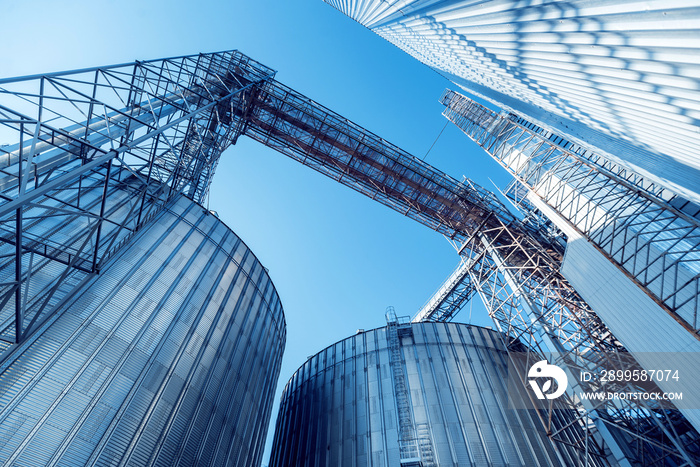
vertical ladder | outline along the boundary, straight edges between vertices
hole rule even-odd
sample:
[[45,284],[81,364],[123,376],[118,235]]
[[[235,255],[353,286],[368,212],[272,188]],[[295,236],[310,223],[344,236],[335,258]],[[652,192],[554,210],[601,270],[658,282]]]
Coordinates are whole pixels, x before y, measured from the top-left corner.
[[432,440],[429,425],[427,424],[416,424],[416,431],[422,467],[436,467],[437,465],[434,454]]
[[400,323],[395,313],[394,308],[390,306],[386,310],[387,328],[387,337],[393,380],[393,386],[397,409],[399,441],[400,465],[406,467],[418,467],[422,465],[419,450],[418,441],[413,423],[401,351],[401,335],[411,335],[412,331],[410,322],[406,319],[404,323]]

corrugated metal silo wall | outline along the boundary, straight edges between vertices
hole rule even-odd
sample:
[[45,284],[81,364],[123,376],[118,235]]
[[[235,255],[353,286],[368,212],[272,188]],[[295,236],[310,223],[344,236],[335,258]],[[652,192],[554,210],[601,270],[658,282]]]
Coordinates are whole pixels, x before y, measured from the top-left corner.
[[[404,336],[401,343],[411,407],[419,439],[425,437],[430,440],[434,465],[447,466],[517,465],[528,466],[576,465],[579,460],[571,451],[552,444],[545,434],[533,411],[507,409],[507,355],[497,333],[488,329],[456,323],[421,323],[411,325],[412,336]],[[290,379],[283,394],[277,421],[270,466],[399,466],[397,414],[386,328],[380,328],[350,337],[327,348],[309,359]]]
[[700,7],[699,2],[578,0],[568,1],[488,1],[468,2],[457,0],[323,0],[442,74],[467,91],[517,113],[571,140],[600,149],[599,153],[696,202],[700,202],[700,163],[696,151],[700,138]]
[[178,198],[129,244],[70,304],[6,358],[0,367],[0,464],[28,466],[67,465],[104,465],[123,462],[130,465],[260,465],[286,334],[286,326],[280,301],[267,273],[246,245],[214,216],[185,198]]

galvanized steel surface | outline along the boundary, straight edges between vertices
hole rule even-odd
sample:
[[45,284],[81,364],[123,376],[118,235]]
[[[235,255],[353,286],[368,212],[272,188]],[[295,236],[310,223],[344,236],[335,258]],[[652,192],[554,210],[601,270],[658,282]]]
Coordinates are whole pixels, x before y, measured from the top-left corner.
[[574,226],[612,261],[627,273],[631,279],[692,333],[699,328],[698,313],[700,302],[700,221],[677,208],[676,199],[660,187],[647,183],[635,174],[628,172],[553,135],[528,128],[528,123],[514,115],[498,114],[455,92],[447,91],[441,100],[446,106],[444,114],[517,179],[540,196],[555,211]]
[[[274,75],[274,71],[235,51],[178,57],[0,80],[0,142],[0,169],[0,343],[0,349],[22,341],[48,317],[59,300],[76,291],[83,278],[98,273],[105,263],[175,195],[181,193],[200,203],[205,200],[221,151],[235,142],[243,130],[242,121],[232,111],[246,112],[255,84]],[[114,196],[122,199],[115,205]]]
[[[508,410],[506,390],[507,355],[497,331],[457,323],[412,323],[409,335],[403,334],[401,346],[411,407],[424,465],[519,465],[528,466],[575,465],[580,460],[563,446],[551,444],[532,410]],[[398,429],[387,328],[380,328],[358,334],[332,345],[309,359],[290,379],[283,394],[278,417],[270,466],[399,466]]]
[[243,242],[218,219],[182,196],[170,204],[149,227],[140,233],[73,301],[13,351],[0,365],[0,464],[29,466],[66,465],[99,465],[124,462],[133,465],[256,465],[260,463],[287,331],[280,301],[267,273]]
[[439,72],[466,90],[580,142],[595,146],[630,167],[690,199],[700,200],[700,162],[696,151],[700,138],[700,5],[697,1],[672,1],[662,0],[639,2],[616,0],[533,1],[325,0],[336,8]]

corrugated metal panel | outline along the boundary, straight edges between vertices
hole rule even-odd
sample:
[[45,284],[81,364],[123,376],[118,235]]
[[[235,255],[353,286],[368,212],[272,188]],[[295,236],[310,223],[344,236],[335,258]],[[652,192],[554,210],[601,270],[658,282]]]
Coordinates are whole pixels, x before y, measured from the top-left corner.
[[[635,354],[641,365],[648,369],[657,369],[660,362],[648,359],[655,353],[676,352],[680,355],[687,355],[689,360],[700,351],[700,342],[654,302],[648,295],[628,280],[626,276],[606,259],[588,242],[581,238],[570,238],[562,271],[615,335],[624,342],[627,349]],[[700,411],[696,410],[680,409],[686,417],[695,427],[700,429]],[[696,382],[687,381],[681,386],[674,387],[674,391],[681,390],[692,394],[696,389]],[[663,390],[666,382],[657,382]]]
[[[404,337],[401,348],[404,356],[410,402],[418,433],[428,434],[432,446],[434,465],[543,465],[565,465],[576,456],[549,441],[539,422],[526,411],[509,410],[506,391],[507,362],[504,349],[495,331],[452,323],[413,323],[413,338]],[[391,466],[399,464],[396,404],[392,382],[386,330],[381,328],[358,334],[327,348],[309,359],[292,377],[285,388],[280,405],[270,466]]]
[[[217,465],[259,465],[286,333],[282,308],[266,273],[244,244],[222,223],[185,198],[180,198],[150,227],[144,230],[77,298],[70,308],[58,311],[59,317],[52,325],[34,335],[3,362],[0,415],[0,463],[23,465],[79,465],[123,461],[138,465],[190,465],[217,452]],[[236,450],[236,462],[226,464],[230,452]]]
[[574,141],[597,147],[616,161],[695,201],[700,200],[700,161],[696,151],[700,138],[700,6],[697,1],[659,0],[642,2],[619,0],[581,0],[557,2],[493,0],[476,2],[457,0],[324,0],[344,13],[441,73],[466,90],[519,114]]

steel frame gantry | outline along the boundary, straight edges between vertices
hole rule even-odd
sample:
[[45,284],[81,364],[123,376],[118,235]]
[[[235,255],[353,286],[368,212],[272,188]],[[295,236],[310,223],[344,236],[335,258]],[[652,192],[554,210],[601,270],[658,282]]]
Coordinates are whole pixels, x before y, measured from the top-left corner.
[[[103,264],[177,194],[183,194],[201,203],[205,199],[220,153],[242,133],[244,120],[235,116],[247,109],[252,90],[260,82],[274,77],[274,71],[235,51],[212,54],[203,54],[0,80],[0,141],[11,142],[0,147],[0,292],[0,338],[5,348],[39,327],[59,302],[67,300],[77,287],[98,273]],[[231,79],[233,69],[237,78]]]
[[[456,244],[468,267],[470,285],[485,301],[509,345],[528,345],[534,352],[560,351],[560,362],[572,373],[582,368],[614,368],[627,352],[560,273],[551,253],[493,194],[468,180],[458,181],[356,124],[276,81],[272,70],[235,51],[174,58],[0,81],[0,141],[11,140],[11,145],[0,148],[0,258],[0,299],[5,340],[18,342],[50,316],[53,308],[93,276],[148,219],[175,196],[186,196],[203,203],[221,151],[245,134],[445,235]],[[585,406],[605,444],[596,451],[603,456],[612,451],[617,460],[629,455],[638,460],[651,453],[694,462],[681,437],[697,441],[697,433],[675,433],[676,422],[660,406]],[[579,422],[556,426],[556,415],[541,414],[553,437],[582,449],[589,441]],[[627,432],[641,448],[632,452],[619,435]],[[654,430],[640,433],[640,421],[654,420]]]
[[697,212],[684,212],[683,207],[689,203],[660,186],[617,164],[528,122],[516,115],[504,112],[499,114],[456,92],[447,90],[440,99],[446,107],[443,114],[463,131],[525,186],[534,191],[546,203],[576,228],[668,313],[696,337],[700,338],[700,322],[697,317],[700,306],[700,219]]
[[[538,352],[558,352],[558,363],[568,369],[572,382],[579,371],[619,368],[624,359],[626,368],[638,366],[602,321],[561,274],[553,249],[540,244],[527,226],[522,225],[492,193],[467,180],[459,182],[325,107],[273,80],[260,88],[257,100],[249,114],[247,135],[441,233],[460,246],[459,252],[469,263],[469,285],[465,279],[458,282],[466,289],[473,287],[486,302],[499,329],[509,336],[507,344],[525,342]],[[643,404],[629,401],[620,406],[583,404],[574,404],[570,407],[579,412],[578,423],[567,422],[557,428],[554,412],[540,414],[553,438],[610,459],[624,465],[632,458],[636,462],[652,464],[662,462],[670,456],[683,463],[697,461],[687,444],[697,443],[698,437],[694,430],[678,433],[675,427],[688,425],[669,416],[665,407],[658,404]],[[596,450],[594,441],[583,433],[582,427],[589,419],[593,421],[605,445]],[[626,385],[615,389],[630,391],[641,389]],[[620,432],[630,437],[622,442]],[[592,382],[585,389],[594,390]]]

